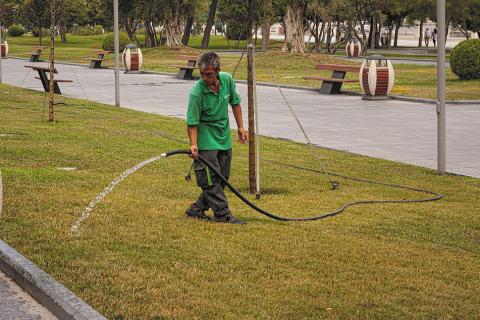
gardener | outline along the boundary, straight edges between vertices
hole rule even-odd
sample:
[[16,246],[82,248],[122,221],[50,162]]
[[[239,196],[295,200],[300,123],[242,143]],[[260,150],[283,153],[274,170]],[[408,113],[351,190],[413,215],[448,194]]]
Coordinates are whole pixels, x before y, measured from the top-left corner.
[[187,115],[188,137],[189,135],[191,156],[194,160],[194,166],[197,184],[202,189],[202,193],[186,212],[187,216],[205,220],[212,220],[204,213],[211,208],[214,214],[213,221],[241,224],[246,223],[232,216],[224,191],[225,183],[221,182],[220,178],[198,159],[199,154],[215,166],[222,175],[228,179],[230,172],[232,153],[232,145],[230,133],[228,110],[228,104],[231,105],[238,129],[238,138],[243,143],[248,142],[242,119],[241,100],[236,90],[235,81],[231,75],[220,71],[220,57],[215,53],[209,52],[202,55],[198,62],[200,70],[201,79],[196,82],[190,92]]

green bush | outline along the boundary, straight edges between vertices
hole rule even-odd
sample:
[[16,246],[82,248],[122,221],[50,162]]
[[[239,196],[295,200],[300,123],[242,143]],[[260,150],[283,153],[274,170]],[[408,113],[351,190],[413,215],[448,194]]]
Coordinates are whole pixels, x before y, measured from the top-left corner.
[[9,26],[8,31],[9,36],[14,37],[18,37],[22,36],[25,32],[24,28],[20,25],[12,24],[14,25]]
[[241,21],[233,20],[228,21],[228,22],[225,35],[227,39],[232,40],[246,40],[248,36],[248,29],[246,26],[246,24]]
[[458,76],[459,78],[463,80],[480,79],[480,39],[468,39],[470,40],[465,40],[458,44],[452,51],[450,55],[450,64],[452,72]]
[[72,34],[79,35],[87,36],[90,35],[99,35],[103,33],[103,27],[99,25],[95,26],[97,27],[92,27],[86,26],[88,27],[81,27],[77,25],[73,25],[75,26],[72,29]]
[[[33,28],[32,31],[32,35],[35,37],[39,37],[40,35],[40,28]],[[41,29],[41,31],[42,37],[49,36],[50,34],[50,30],[48,29]]]
[[[114,33],[109,33],[104,37],[103,44],[103,49],[106,50],[114,52]],[[130,43],[130,41],[128,35],[122,32],[120,32],[119,37],[119,43],[120,45],[119,52],[123,52],[124,49],[126,45]]]

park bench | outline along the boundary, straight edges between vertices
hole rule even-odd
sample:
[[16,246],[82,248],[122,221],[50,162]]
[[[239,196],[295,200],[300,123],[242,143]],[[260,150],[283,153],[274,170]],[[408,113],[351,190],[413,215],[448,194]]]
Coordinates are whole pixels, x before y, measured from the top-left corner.
[[[41,80],[43,87],[45,92],[49,92],[50,81],[47,75],[47,72],[50,72],[50,67],[34,66],[27,65],[24,67],[31,68],[35,71],[37,71],[39,76],[34,78]],[[62,94],[59,86],[58,83],[63,83],[74,82],[71,80],[54,79],[54,93],[57,94],[61,95]],[[54,73],[56,74],[58,73],[56,69],[54,69]]]
[[199,56],[180,55],[176,58],[179,60],[186,60],[188,64],[184,65],[169,65],[170,67],[174,67],[179,68],[179,70],[176,77],[179,79],[186,80],[190,80],[194,79],[193,74],[193,70],[197,68],[196,64],[198,57]]
[[32,62],[38,62],[40,58],[40,56],[45,48],[48,48],[45,46],[36,46],[31,49],[33,50],[32,52],[29,61]]
[[349,65],[325,64],[319,64],[314,67],[318,70],[322,70],[333,71],[330,77],[317,76],[313,76],[303,77],[305,79],[322,81],[322,85],[320,89],[320,93],[327,94],[339,94],[343,83],[356,82],[360,80],[345,79],[346,73],[351,72],[359,73],[360,67]]
[[94,69],[97,68],[101,68],[101,64],[107,54],[111,53],[110,51],[100,50],[95,50],[93,51],[97,53],[97,57],[95,58],[83,58],[91,61],[90,66],[90,68]]

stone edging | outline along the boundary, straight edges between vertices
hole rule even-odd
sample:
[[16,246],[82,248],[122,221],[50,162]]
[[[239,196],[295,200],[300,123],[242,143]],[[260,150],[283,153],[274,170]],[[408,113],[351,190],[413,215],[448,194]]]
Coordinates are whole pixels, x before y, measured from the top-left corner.
[[0,219],[1,221],[3,210],[3,188],[2,173],[0,169]]
[[10,278],[26,291],[36,300],[57,317],[63,320],[106,320],[106,318],[95,310],[50,276],[1,240],[0,241],[0,269]]

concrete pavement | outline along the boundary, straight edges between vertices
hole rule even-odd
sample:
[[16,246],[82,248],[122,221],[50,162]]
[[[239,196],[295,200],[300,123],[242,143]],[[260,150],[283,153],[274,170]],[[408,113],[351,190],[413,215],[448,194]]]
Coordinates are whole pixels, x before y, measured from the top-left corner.
[[59,319],[52,314],[52,313],[42,306],[13,281],[2,272],[0,270],[0,320],[46,320],[50,320]]
[[[396,100],[382,101],[364,101],[358,96],[336,95],[322,95],[311,90],[284,89],[285,94],[310,137],[312,143],[325,147],[437,169],[436,115],[435,105]],[[171,75],[151,74],[125,74],[121,72],[121,105],[125,107],[146,112],[185,118],[188,93],[194,82],[178,80]],[[480,135],[480,105],[447,105],[447,171],[468,176],[480,177],[480,144],[477,139]],[[62,83],[61,88],[65,96],[87,99],[114,105],[114,74],[112,69],[90,69],[85,66],[58,64],[59,78],[74,80],[74,83]],[[259,107],[259,128],[262,135],[285,138],[301,142],[306,142],[276,87],[258,86],[257,90]],[[29,62],[11,58],[3,61],[3,78],[5,83],[38,90],[42,90],[41,83],[31,69],[23,67]],[[239,83],[238,88],[243,100],[246,101],[247,85]]]

